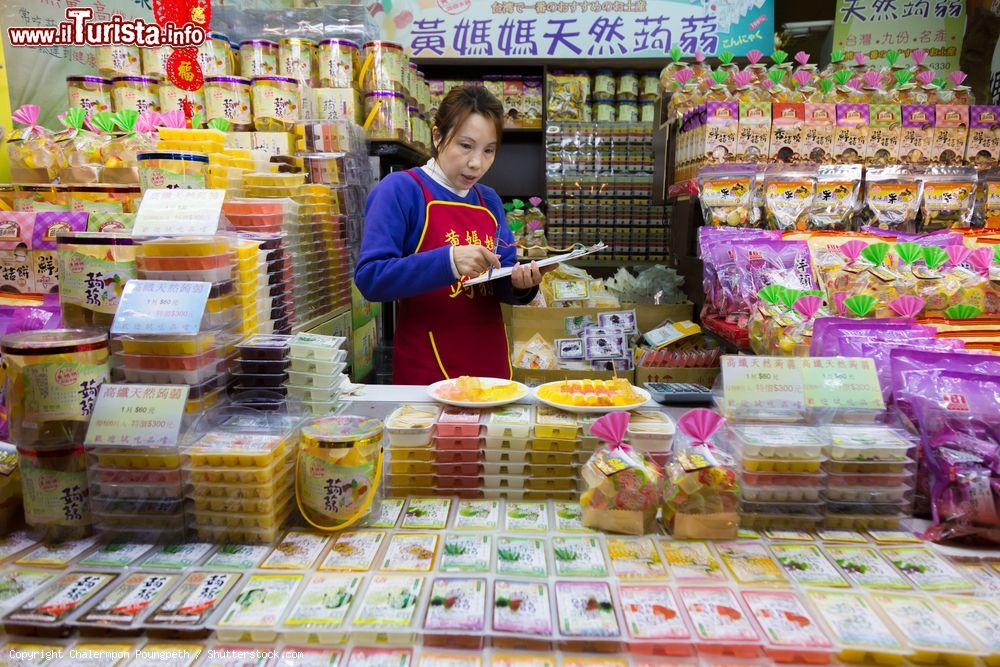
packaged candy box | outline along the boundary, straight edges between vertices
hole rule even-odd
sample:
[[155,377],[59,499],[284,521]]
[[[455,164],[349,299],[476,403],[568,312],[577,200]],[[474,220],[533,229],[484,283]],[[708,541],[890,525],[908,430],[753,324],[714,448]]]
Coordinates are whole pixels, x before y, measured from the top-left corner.
[[638,535],[643,535],[654,530],[663,480],[663,471],[644,454],[623,443],[630,419],[629,412],[612,412],[598,419],[590,428],[590,434],[608,444],[597,450],[581,469],[587,488],[580,498],[584,526],[606,531]]
[[721,440],[717,443],[714,437],[727,420],[707,408],[687,411],[678,421],[673,450],[668,460],[663,499],[664,521],[674,537],[701,539],[732,539],[737,538],[739,491],[735,461],[731,455],[720,448]]

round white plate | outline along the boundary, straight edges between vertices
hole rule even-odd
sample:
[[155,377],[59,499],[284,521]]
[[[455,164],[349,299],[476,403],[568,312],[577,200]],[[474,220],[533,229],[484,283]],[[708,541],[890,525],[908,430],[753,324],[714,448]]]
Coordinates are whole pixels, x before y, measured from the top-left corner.
[[545,399],[540,396],[538,392],[539,389],[553,385],[561,384],[562,380],[537,386],[534,390],[536,399],[543,404],[568,412],[582,414],[601,414],[618,411],[627,411],[637,409],[641,407],[651,400],[651,396],[649,392],[642,388],[633,386],[633,390],[643,399],[641,401],[633,404],[617,406],[570,406],[553,402]]
[[[512,383],[518,386],[518,391],[512,397],[501,400],[481,402],[457,401],[441,397],[437,393],[438,389],[455,381],[456,380],[442,380],[427,386],[427,393],[434,400],[450,406],[468,408],[488,408],[501,406],[516,402],[528,395],[529,391],[528,387],[518,382]],[[491,386],[507,384],[511,381],[494,378],[479,378],[485,386]]]

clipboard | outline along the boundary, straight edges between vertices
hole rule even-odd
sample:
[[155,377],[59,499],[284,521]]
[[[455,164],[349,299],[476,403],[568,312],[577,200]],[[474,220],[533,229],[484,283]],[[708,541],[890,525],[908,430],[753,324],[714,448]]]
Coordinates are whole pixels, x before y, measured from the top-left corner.
[[[568,253],[553,256],[540,260],[535,260],[538,267],[543,267],[548,265],[562,263],[600,252],[607,249],[606,243],[600,242],[592,246],[577,248]],[[491,281],[510,276],[514,267],[512,265],[498,269],[492,269],[476,277],[463,281],[463,285],[467,286],[471,286]]]

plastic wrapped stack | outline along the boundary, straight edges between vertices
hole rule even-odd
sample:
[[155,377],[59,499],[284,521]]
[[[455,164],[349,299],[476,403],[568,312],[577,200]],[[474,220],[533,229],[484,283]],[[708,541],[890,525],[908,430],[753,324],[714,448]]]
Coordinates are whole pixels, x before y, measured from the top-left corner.
[[312,415],[324,415],[334,412],[339,403],[339,397],[347,380],[345,373],[347,352],[343,348],[346,338],[300,333],[289,339],[290,357],[290,365],[284,385],[289,399],[301,402]]

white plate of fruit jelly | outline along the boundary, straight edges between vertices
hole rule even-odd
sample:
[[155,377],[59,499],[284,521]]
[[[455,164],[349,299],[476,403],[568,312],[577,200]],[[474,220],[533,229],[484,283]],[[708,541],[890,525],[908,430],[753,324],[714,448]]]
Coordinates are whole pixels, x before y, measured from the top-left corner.
[[628,411],[642,406],[651,400],[651,396],[646,390],[633,386],[626,378],[604,380],[568,380],[546,383],[535,388],[535,395],[539,401],[547,405],[570,412],[583,413],[604,413],[614,411]]
[[428,386],[427,391],[432,398],[442,403],[456,407],[475,408],[497,407],[518,401],[528,395],[529,391],[526,386],[518,382],[493,378],[463,376],[455,379],[443,380]]

